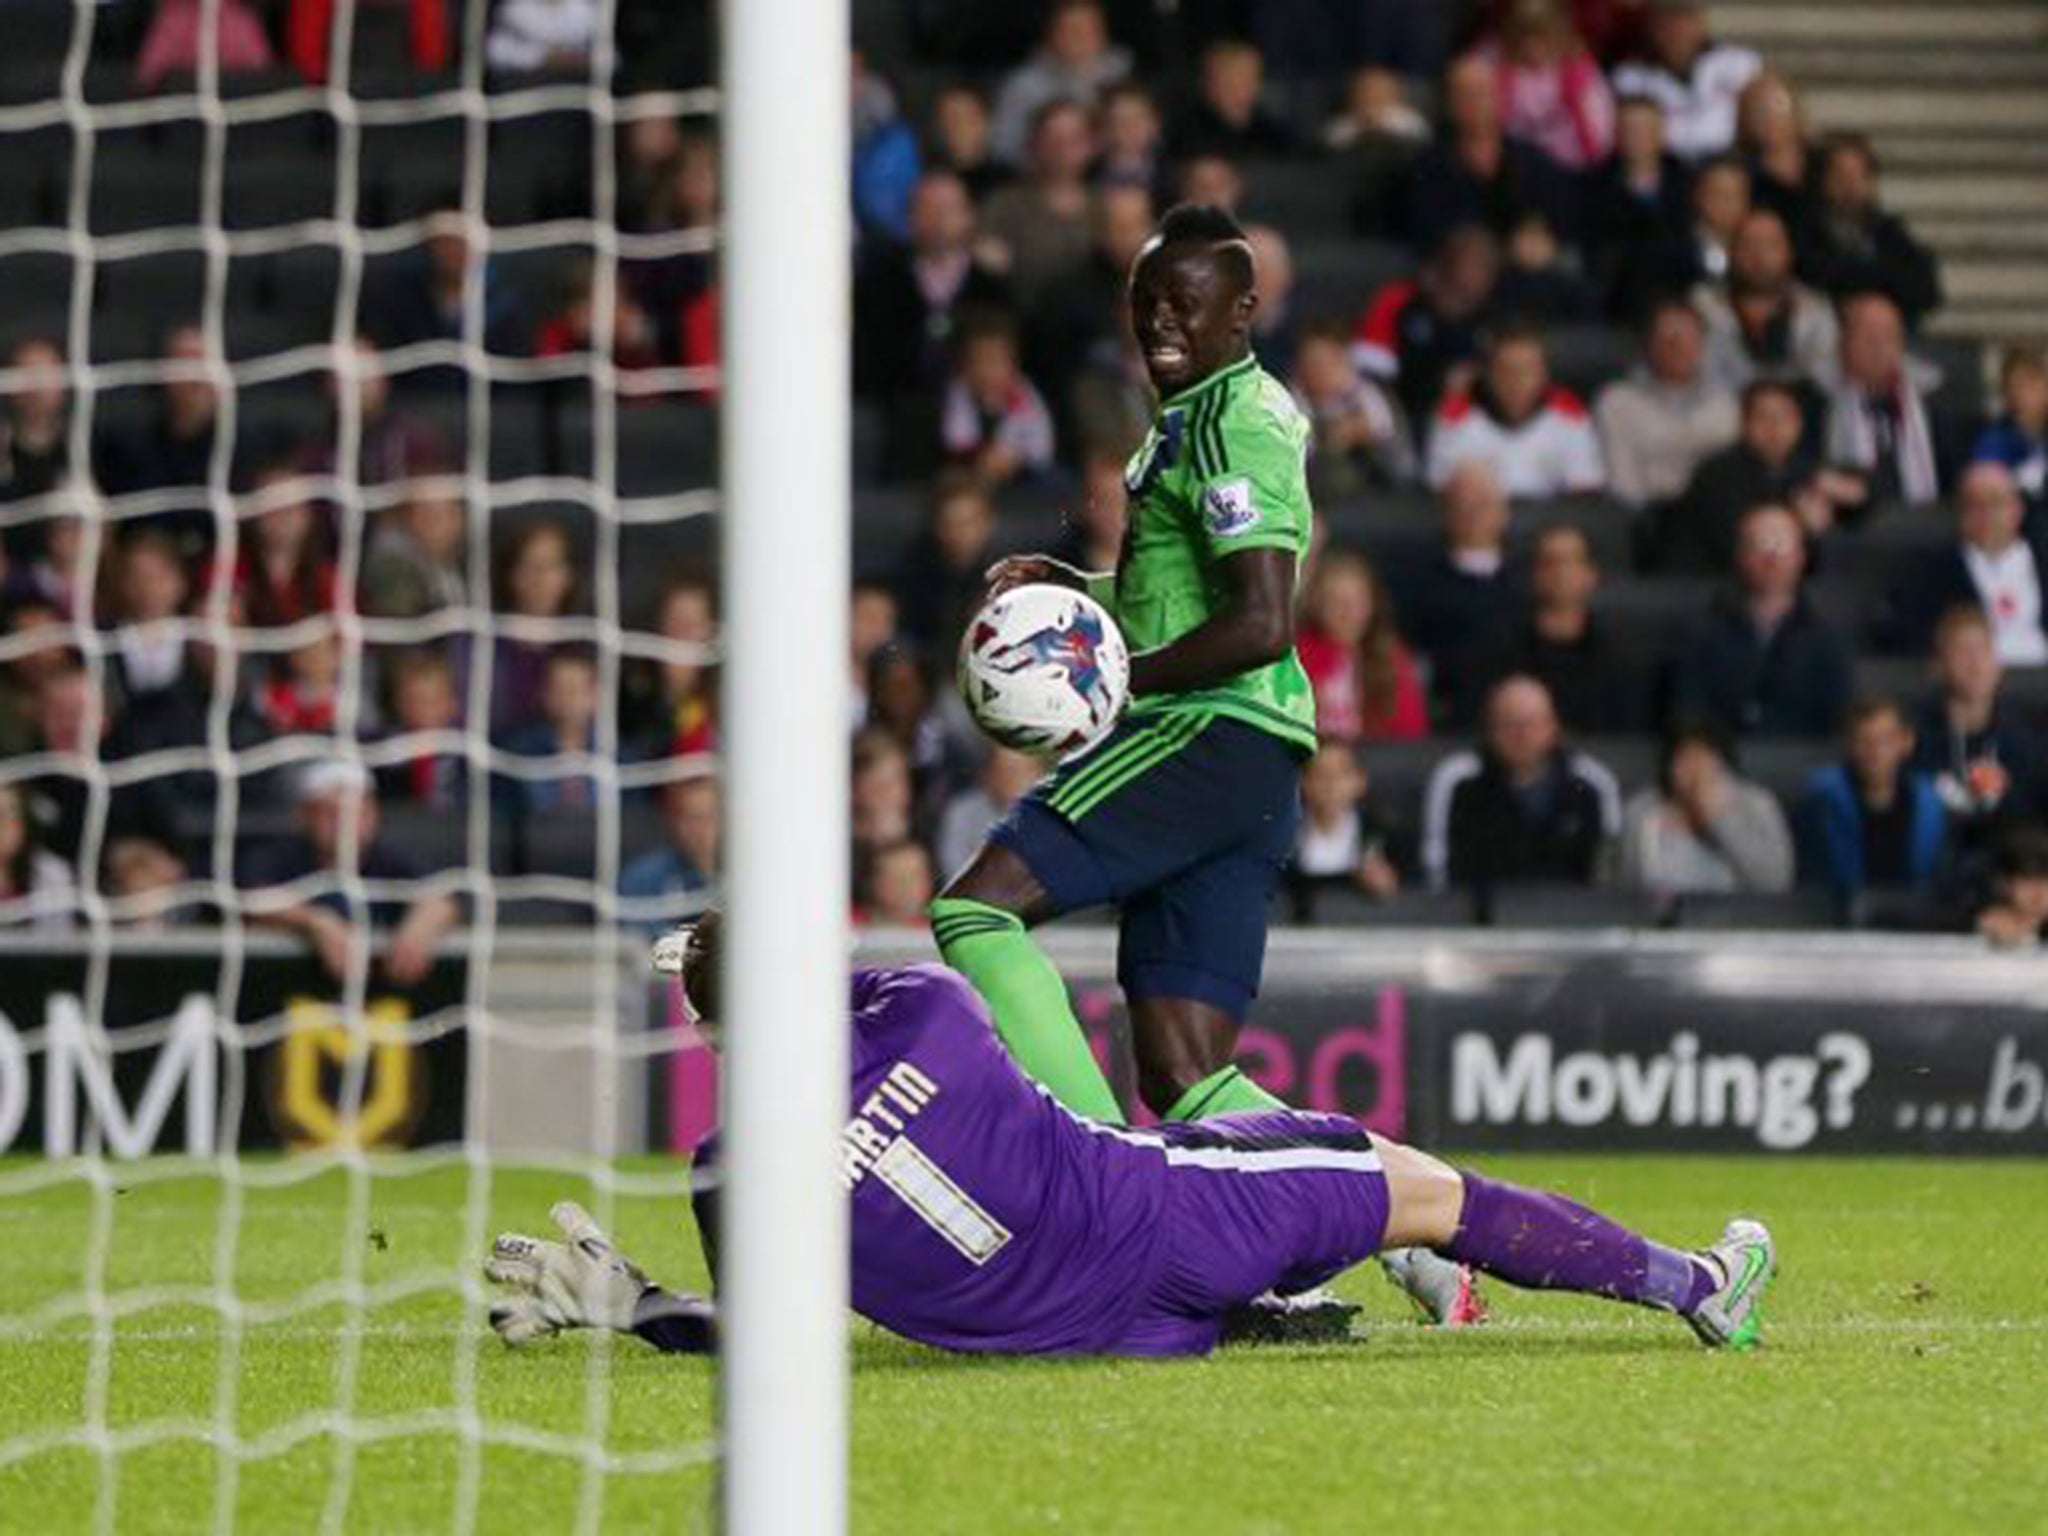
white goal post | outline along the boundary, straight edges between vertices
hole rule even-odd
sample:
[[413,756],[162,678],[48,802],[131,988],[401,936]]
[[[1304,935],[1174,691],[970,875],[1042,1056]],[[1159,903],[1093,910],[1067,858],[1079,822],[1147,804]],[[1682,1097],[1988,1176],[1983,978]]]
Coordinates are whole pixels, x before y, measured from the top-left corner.
[[846,1527],[847,1217],[834,1154],[846,1103],[847,810],[843,683],[850,563],[850,250],[849,14],[846,0],[808,0],[796,5],[724,0],[725,181],[723,430],[726,744],[730,847],[726,888],[731,923],[723,997],[730,1017],[724,1105],[729,1230],[722,1235],[724,1506],[727,1529],[741,1536],[827,1536]]

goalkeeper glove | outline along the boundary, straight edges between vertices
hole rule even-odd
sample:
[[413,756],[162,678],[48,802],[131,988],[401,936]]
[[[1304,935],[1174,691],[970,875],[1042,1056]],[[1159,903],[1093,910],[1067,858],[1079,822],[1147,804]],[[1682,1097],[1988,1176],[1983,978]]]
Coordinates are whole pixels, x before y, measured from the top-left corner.
[[488,1279],[516,1293],[492,1305],[489,1322],[508,1345],[519,1345],[572,1328],[605,1328],[628,1333],[634,1327],[636,1308],[643,1295],[654,1288],[643,1271],[615,1249],[587,1212],[570,1200],[554,1205],[550,1214],[568,1241],[562,1244],[515,1233],[500,1234],[483,1266]]

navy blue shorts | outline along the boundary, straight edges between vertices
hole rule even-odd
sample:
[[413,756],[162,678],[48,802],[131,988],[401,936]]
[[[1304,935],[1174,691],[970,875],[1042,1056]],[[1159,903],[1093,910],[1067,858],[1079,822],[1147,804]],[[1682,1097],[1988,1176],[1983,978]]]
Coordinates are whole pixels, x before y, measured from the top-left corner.
[[1269,899],[1293,847],[1301,815],[1298,756],[1281,738],[1231,717],[1177,712],[1126,718],[1098,745],[1061,766],[1014,807],[990,837],[1021,856],[1059,913],[1111,903],[1120,908],[1119,978],[1127,997],[1190,998],[1242,1019],[1259,987],[1265,949]]

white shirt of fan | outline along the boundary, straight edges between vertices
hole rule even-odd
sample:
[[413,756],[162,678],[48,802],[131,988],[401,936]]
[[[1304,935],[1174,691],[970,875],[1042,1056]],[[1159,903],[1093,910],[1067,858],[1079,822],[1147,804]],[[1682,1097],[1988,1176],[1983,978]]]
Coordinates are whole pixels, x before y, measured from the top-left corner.
[[2017,667],[2048,664],[2048,634],[2043,631],[2043,585],[2032,547],[2024,540],[2015,540],[1996,556],[1969,545],[1963,547],[1964,562],[1992,628],[1996,654],[2003,664]]

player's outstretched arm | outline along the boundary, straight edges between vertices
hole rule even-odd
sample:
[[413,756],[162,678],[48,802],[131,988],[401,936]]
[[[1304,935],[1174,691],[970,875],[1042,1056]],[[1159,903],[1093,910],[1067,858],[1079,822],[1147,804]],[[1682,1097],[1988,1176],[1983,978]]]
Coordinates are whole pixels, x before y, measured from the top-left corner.
[[668,1352],[709,1353],[717,1347],[715,1306],[709,1299],[665,1291],[615,1248],[584,1209],[570,1200],[554,1205],[550,1214],[567,1241],[556,1242],[516,1233],[500,1234],[484,1264],[486,1277],[510,1293],[490,1307],[490,1325],[508,1345],[524,1344],[572,1328],[605,1328],[635,1335]]

